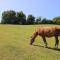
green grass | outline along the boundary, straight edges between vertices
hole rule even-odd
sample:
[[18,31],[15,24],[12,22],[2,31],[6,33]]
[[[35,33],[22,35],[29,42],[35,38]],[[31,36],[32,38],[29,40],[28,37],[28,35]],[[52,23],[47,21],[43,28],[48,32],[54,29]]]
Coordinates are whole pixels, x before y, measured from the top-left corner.
[[[0,25],[0,60],[60,60],[60,51],[58,50],[50,49],[42,47],[40,46],[44,46],[44,44],[41,38],[41,37],[38,36],[35,41],[34,43],[35,44],[31,46],[30,44],[29,46],[30,38],[30,37],[35,28],[35,27],[40,26],[38,25]],[[52,48],[54,48],[54,44],[55,40],[54,42],[54,37],[50,38],[47,38],[48,46]],[[41,26],[55,26],[60,27],[59,25],[40,25]],[[60,44],[59,47],[60,49]],[[60,40],[60,37],[59,38]],[[35,45],[37,46],[34,46]]]

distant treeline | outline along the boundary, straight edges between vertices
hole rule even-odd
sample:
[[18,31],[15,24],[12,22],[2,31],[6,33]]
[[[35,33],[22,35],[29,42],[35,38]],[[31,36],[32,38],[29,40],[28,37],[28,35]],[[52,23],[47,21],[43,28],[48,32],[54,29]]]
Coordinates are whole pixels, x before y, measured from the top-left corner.
[[7,10],[9,11],[4,11],[2,14],[2,18],[1,23],[4,24],[17,24],[24,25],[37,24],[60,24],[60,16],[55,17],[52,19],[43,18],[39,16],[40,17],[35,17],[31,14],[29,14],[26,18],[26,16],[23,12],[23,11],[18,12],[11,10]]

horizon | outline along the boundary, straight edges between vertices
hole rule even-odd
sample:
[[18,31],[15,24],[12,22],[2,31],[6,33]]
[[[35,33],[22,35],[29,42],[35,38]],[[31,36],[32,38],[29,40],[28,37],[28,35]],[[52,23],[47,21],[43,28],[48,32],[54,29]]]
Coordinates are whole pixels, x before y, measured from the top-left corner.
[[60,2],[59,4],[60,1],[58,0],[48,0],[50,1],[46,0],[45,1],[43,0],[16,0],[18,1],[14,0],[10,1],[12,0],[7,1],[9,0],[1,0],[0,3],[0,21],[1,23],[1,18],[3,10],[4,11],[10,10],[19,11],[23,11],[26,15],[27,17],[30,13],[31,14],[36,17],[42,16],[43,17],[49,19],[51,19],[55,17],[60,16],[59,11],[60,13],[60,6],[59,8]]

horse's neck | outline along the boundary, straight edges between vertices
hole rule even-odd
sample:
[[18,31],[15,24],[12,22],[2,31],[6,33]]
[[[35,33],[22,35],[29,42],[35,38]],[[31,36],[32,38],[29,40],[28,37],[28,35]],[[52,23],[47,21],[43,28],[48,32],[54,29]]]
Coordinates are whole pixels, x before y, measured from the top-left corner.
[[33,35],[34,40],[37,36],[38,35],[37,32],[34,32]]

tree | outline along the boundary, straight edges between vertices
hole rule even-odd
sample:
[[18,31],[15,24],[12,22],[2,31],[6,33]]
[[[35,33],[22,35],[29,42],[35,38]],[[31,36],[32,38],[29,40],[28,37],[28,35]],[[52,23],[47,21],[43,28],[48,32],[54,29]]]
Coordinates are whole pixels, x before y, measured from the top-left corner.
[[47,24],[53,24],[53,21],[51,20],[47,20]]
[[43,18],[41,22],[41,23],[46,24],[47,23],[47,19],[45,18]]
[[6,24],[15,24],[16,18],[16,12],[12,10],[8,10],[10,11],[4,11],[2,14],[2,18],[1,23]]
[[35,17],[32,15],[28,15],[27,20],[27,24],[34,24],[35,22]]
[[53,18],[53,22],[56,24],[60,24],[60,16]]
[[17,12],[17,23],[20,24],[26,24],[26,15],[21,11],[19,12]]
[[41,22],[41,17],[36,18],[35,24],[36,22],[36,24],[40,24]]

